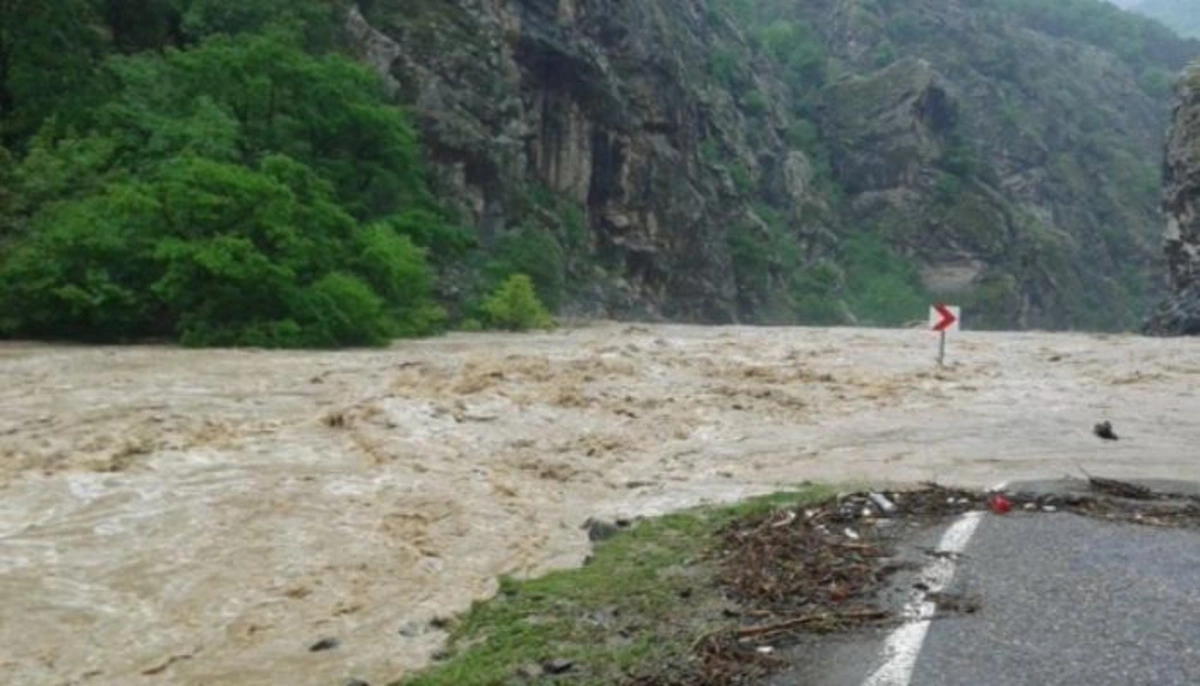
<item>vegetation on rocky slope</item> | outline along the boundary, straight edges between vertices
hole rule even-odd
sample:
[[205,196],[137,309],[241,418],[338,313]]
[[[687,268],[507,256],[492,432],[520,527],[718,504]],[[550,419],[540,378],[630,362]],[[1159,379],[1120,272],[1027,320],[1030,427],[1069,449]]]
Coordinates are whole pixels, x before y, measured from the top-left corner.
[[[856,235],[865,227],[895,254],[920,267],[922,294],[964,303],[974,326],[1026,326],[1115,329],[1137,324],[1160,280],[1158,254],[1161,141],[1174,73],[1199,49],[1156,24],[1091,0],[1045,3],[1028,0],[965,0],[784,3],[722,0],[723,9],[751,29],[769,54],[774,37],[804,32],[800,54],[821,53],[820,89],[793,107],[800,125],[815,128],[825,148],[814,155],[831,159],[834,180],[844,192],[833,234]],[[787,70],[794,92],[811,92],[812,74]]]
[[456,325],[543,326],[550,311],[711,321],[900,324],[922,316],[928,299],[945,296],[967,306],[973,326],[1131,327],[1142,316],[1155,282],[1159,159],[1171,77],[1200,47],[1094,0],[818,0],[677,0],[663,4],[513,2],[284,0],[0,0],[0,331],[0,336],[115,341],[162,337],[200,345],[328,346],[370,344]]
[[[416,113],[434,156],[435,185],[445,197],[462,199],[463,213],[486,236],[507,236],[514,229],[560,242],[566,207],[585,224],[584,238],[563,275],[565,305],[589,313],[712,321],[897,324],[921,317],[930,298],[949,298],[966,306],[970,326],[1126,329],[1137,325],[1158,291],[1162,136],[1174,74],[1200,46],[1097,0],[1072,0],[1050,7],[1028,0],[826,0],[798,4],[771,0],[700,0],[653,5],[560,3],[556,12],[525,2],[480,6],[454,1],[421,4],[420,18],[401,12],[393,0],[375,0],[364,13],[385,58],[374,62]],[[491,60],[461,47],[464,39],[500,47]],[[555,208],[528,201],[530,187],[547,188]]]

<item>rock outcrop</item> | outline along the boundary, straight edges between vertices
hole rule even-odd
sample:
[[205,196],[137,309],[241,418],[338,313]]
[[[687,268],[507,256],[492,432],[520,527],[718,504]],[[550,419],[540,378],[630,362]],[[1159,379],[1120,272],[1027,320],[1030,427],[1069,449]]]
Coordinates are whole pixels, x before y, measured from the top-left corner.
[[[1137,325],[1153,301],[1159,224],[1157,164],[1168,107],[1146,88],[1138,66],[1113,53],[1036,27],[997,4],[964,0],[760,2],[771,11],[722,0],[361,0],[346,22],[359,56],[382,73],[419,125],[439,190],[487,246],[531,224],[554,235],[568,255],[569,309],[592,315],[712,322],[801,321],[812,311],[829,321],[864,320],[847,302],[854,279],[879,311],[890,308],[887,292],[913,281],[901,319],[928,297],[950,298],[967,308],[972,326],[1119,329]],[[878,262],[876,243],[917,275],[863,285]],[[1167,69],[1194,47],[1180,43],[1156,46]],[[868,235],[871,249],[847,258],[846,241]]]
[[1164,210],[1167,222],[1164,240],[1169,295],[1147,325],[1148,332],[1165,335],[1200,335],[1200,65],[1195,65],[1179,82],[1171,132],[1166,146]]
[[[400,3],[377,0],[351,12],[348,24],[363,57],[386,75],[419,122],[442,195],[457,202],[464,218],[477,227],[485,244],[521,222],[559,222],[534,206],[541,188],[584,210],[596,272],[583,275],[588,284],[578,299],[606,313],[725,323],[737,317],[735,282],[727,236],[728,227],[754,218],[749,189],[761,188],[789,207],[824,204],[807,184],[808,164],[803,154],[788,149],[778,133],[785,128],[778,91],[766,67],[755,80],[769,124],[758,129],[753,142],[740,106],[706,74],[710,56],[721,44],[737,51],[735,58],[749,74],[755,61],[736,27],[711,20],[704,1],[620,2],[613,0],[447,0]],[[795,230],[820,235],[820,225],[796,223]]]

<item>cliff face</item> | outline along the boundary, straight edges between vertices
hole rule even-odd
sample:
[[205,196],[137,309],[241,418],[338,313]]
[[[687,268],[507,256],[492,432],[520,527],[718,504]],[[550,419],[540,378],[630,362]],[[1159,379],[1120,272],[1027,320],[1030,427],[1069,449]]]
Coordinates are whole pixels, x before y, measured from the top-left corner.
[[1166,215],[1167,227],[1164,238],[1169,296],[1152,318],[1148,326],[1150,332],[1168,335],[1200,335],[1200,66],[1191,69],[1179,83],[1171,130],[1166,147],[1165,175],[1166,183],[1163,208]]
[[[714,0],[369,0],[352,10],[346,22],[360,56],[383,73],[420,125],[441,196],[455,204],[486,245],[531,225],[554,236],[566,255],[567,309],[610,316],[662,317],[691,321],[897,321],[921,316],[926,297],[945,297],[964,304],[977,327],[1122,328],[1137,322],[1151,294],[1159,228],[1157,164],[1168,105],[1143,89],[1135,69],[1110,52],[1037,30],[988,2],[917,0],[910,3],[852,0],[748,4]],[[861,296],[900,289],[908,298]],[[892,281],[876,280],[877,271],[896,275]]]
[[[416,112],[444,197],[456,202],[487,244],[517,223],[539,222],[552,230],[564,219],[536,201],[542,188],[585,213],[588,253],[593,259],[575,301],[594,310],[719,322],[735,319],[737,294],[726,229],[753,216],[745,191],[752,185],[787,207],[824,204],[808,185],[810,170],[803,154],[788,150],[778,135],[783,115],[772,111],[779,89],[764,68],[758,88],[772,95],[763,114],[774,124],[758,130],[759,139],[748,141],[744,115],[728,93],[712,87],[704,70],[716,42],[742,49],[736,58],[747,65],[755,62],[734,26],[709,20],[703,1],[619,2],[612,0],[426,0],[413,3],[364,2],[363,13],[352,12],[348,23],[364,56],[390,77],[403,102]],[[728,163],[719,165],[702,153],[702,148]],[[797,230],[817,232],[799,221]]]

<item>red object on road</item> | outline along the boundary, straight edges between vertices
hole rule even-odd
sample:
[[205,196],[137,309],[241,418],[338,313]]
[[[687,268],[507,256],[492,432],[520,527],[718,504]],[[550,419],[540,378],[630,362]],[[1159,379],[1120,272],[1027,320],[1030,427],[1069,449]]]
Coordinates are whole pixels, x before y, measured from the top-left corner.
[[937,311],[941,318],[931,329],[936,332],[946,331],[958,320],[957,316],[945,305],[941,303],[937,303],[932,307]]
[[1009,512],[1011,508],[1011,503],[1006,497],[1001,494],[993,494],[988,501],[989,507],[995,514],[1005,514]]

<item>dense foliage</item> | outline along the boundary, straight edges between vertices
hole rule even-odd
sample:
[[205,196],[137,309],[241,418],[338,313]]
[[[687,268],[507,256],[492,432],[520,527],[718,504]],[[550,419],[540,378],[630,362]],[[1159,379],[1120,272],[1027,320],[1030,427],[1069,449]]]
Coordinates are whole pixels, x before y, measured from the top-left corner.
[[524,274],[514,274],[502,283],[482,304],[482,308],[490,324],[498,328],[516,331],[552,327],[552,319],[549,313],[538,299],[532,279]]
[[469,235],[451,224],[427,191],[416,134],[371,72],[334,52],[332,6],[323,2],[209,0],[120,2],[3,0],[6,18],[0,44],[3,79],[4,192],[0,196],[0,335],[104,341],[163,338],[199,345],[327,346],[382,344],[396,336],[435,332],[446,316],[434,297],[436,266],[463,257],[472,245]]

